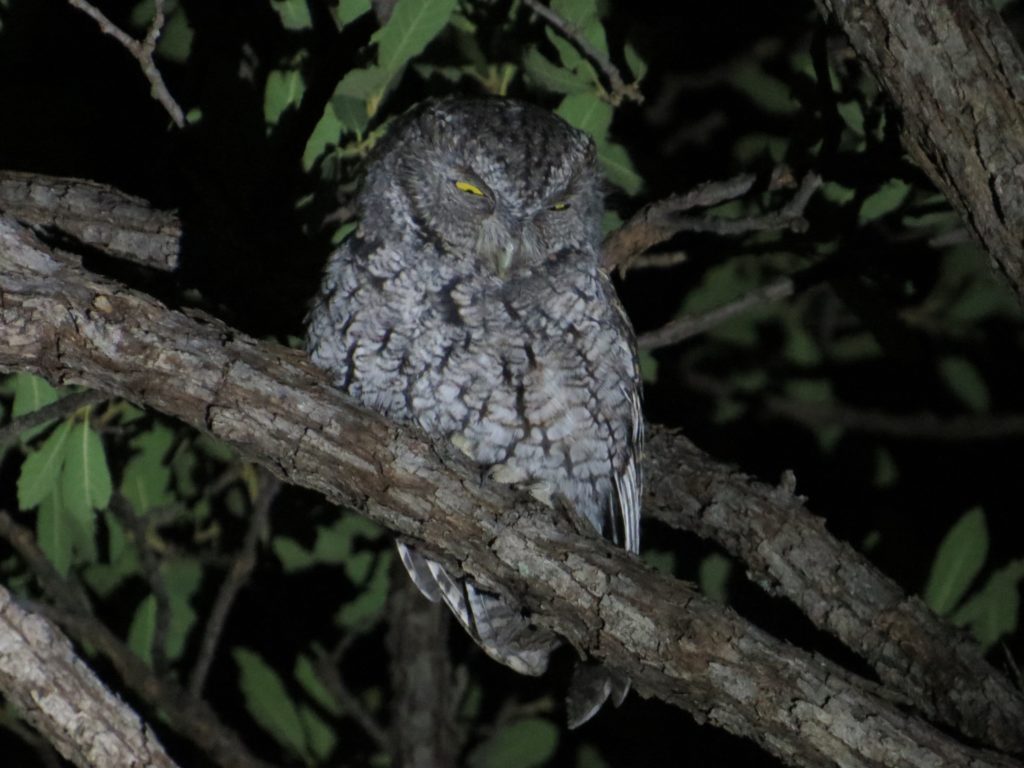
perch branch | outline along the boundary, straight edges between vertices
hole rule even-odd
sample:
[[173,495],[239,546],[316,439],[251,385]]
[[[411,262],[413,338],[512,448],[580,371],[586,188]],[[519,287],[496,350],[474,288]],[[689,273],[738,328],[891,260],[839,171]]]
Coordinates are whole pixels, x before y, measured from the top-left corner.
[[[246,337],[215,322],[199,323],[123,286],[83,271],[75,261],[51,252],[23,228],[0,219],[0,370],[26,369],[60,383],[82,383],[151,407],[220,437],[286,481],[313,489],[422,544],[422,551],[471,576],[484,588],[509,595],[569,642],[630,677],[641,695],[655,696],[713,724],[751,739],[792,765],[813,766],[886,760],[920,768],[971,763],[979,767],[1019,765],[1009,758],[968,747],[877,695],[873,687],[833,664],[781,642],[603,540],[583,536],[525,495],[482,479],[452,450],[357,406],[332,388],[300,352]],[[927,702],[946,695],[949,682],[964,674],[960,655],[975,661],[967,681],[978,693],[966,702],[954,698],[945,710],[956,725],[998,745],[1019,743],[1024,706],[1020,694],[935,619],[920,610],[916,623],[939,635],[960,654],[919,679],[894,678],[893,687],[928,690]],[[713,484],[742,508],[763,502],[761,487],[704,458],[704,466],[651,440],[649,476],[656,482],[677,478]],[[757,551],[784,562],[760,566],[795,569],[810,546],[824,545],[891,589],[865,623],[893,617],[891,606],[907,599],[847,546],[839,544],[789,495],[797,514],[809,520],[803,530],[818,528],[818,538]],[[831,593],[811,613],[842,613],[861,583]],[[915,667],[917,649],[886,639],[882,647],[907,668]],[[917,627],[883,626],[882,633],[918,638]],[[653,463],[664,455],[682,461],[668,465]],[[684,506],[685,493],[671,503]]]

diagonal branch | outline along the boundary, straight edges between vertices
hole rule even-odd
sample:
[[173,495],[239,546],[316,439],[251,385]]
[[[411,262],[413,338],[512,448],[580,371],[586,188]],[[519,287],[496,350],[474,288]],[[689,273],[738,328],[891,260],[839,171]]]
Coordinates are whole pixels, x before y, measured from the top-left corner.
[[83,768],[98,766],[117,768],[144,765],[156,768],[174,768],[174,764],[148,726],[111,692],[75,654],[69,640],[51,623],[19,606],[4,587],[0,585],[0,690],[57,749],[66,759]]
[[137,60],[143,73],[151,87],[151,94],[163,107],[178,128],[183,128],[185,124],[184,112],[169,91],[154,58],[157,43],[163,30],[165,19],[164,0],[154,0],[154,15],[144,39],[139,41],[129,35],[111,21],[106,15],[87,0],[68,0],[69,4],[86,14],[95,21],[103,33],[114,38]]
[[[287,481],[322,492],[331,501],[350,506],[393,530],[421,541],[426,552],[462,569],[485,587],[511,595],[572,644],[632,678],[642,695],[657,697],[729,731],[747,737],[793,765],[875,764],[882,759],[909,766],[1011,766],[1013,760],[969,748],[897,707],[840,667],[776,640],[729,611],[700,597],[683,583],[657,573],[603,540],[580,536],[538,504],[509,488],[481,482],[479,472],[422,436],[363,409],[332,389],[299,352],[248,338],[215,321],[198,322],[126,287],[84,272],[75,260],[50,252],[25,229],[0,219],[0,370],[27,369],[59,383],[81,383],[162,411],[222,438]],[[763,489],[699,454],[677,453],[671,465],[651,466],[652,479],[671,466],[672,476],[712,486],[742,508],[764,497]],[[1019,738],[1020,709],[1001,713],[997,704],[985,699],[996,728],[981,735],[997,744]],[[799,559],[804,551],[783,548],[765,553],[780,560]],[[999,686],[1001,678],[989,669],[976,687]],[[911,665],[917,649],[902,646],[891,651]],[[956,723],[968,730],[974,720],[956,712]],[[667,503],[682,507],[688,500],[684,494]],[[935,628],[942,625],[924,615],[920,620]],[[839,592],[826,595],[834,602],[847,598]],[[818,521],[818,539],[829,542]],[[807,514],[790,494],[788,502]],[[836,554],[851,557],[841,545]]]

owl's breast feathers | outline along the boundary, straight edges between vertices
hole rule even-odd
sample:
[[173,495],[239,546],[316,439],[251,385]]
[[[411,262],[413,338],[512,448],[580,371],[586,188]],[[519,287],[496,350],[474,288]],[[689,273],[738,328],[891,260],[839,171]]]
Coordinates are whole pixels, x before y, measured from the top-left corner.
[[490,468],[495,480],[523,485],[543,501],[566,500],[598,530],[632,551],[638,551],[641,442],[640,385],[631,330],[609,283],[590,258],[561,259],[504,280],[492,274],[462,274],[442,259],[403,260],[397,248],[354,235],[331,257],[323,292],[310,314],[309,343],[312,359],[332,373],[335,384],[370,406],[394,418],[417,423],[429,433],[448,438],[474,461]]

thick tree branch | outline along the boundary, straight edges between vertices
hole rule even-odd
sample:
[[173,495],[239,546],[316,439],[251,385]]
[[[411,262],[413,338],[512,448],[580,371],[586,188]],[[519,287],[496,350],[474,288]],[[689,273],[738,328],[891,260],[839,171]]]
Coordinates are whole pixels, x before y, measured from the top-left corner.
[[174,763],[167,755],[155,735],[130,708],[113,695],[76,655],[69,640],[48,621],[27,611],[16,603],[9,592],[0,585],[0,690],[64,757],[82,768],[131,768],[142,765],[158,768],[174,768]]
[[834,18],[895,103],[902,119],[903,142],[911,156],[956,208],[1020,296],[1024,297],[1024,188],[1024,55],[993,4],[985,0],[938,2],[895,0],[816,0],[824,15]]
[[0,171],[0,214],[6,214],[45,232],[56,232],[116,257],[165,271],[173,271],[179,266],[181,227],[177,217],[171,212],[155,209],[147,201],[94,181],[7,171]]
[[[1015,765],[1009,759],[969,749],[871,692],[870,686],[831,664],[778,641],[604,541],[582,536],[514,490],[481,481],[478,471],[421,437],[355,405],[331,388],[301,353],[250,339],[216,322],[201,323],[113,282],[83,272],[75,262],[50,252],[25,229],[0,219],[0,370],[27,369],[57,382],[85,384],[165,412],[228,441],[288,481],[323,492],[331,501],[351,506],[393,530],[422,541],[424,550],[464,570],[485,587],[513,594],[544,623],[587,652],[631,677],[642,694],[661,698],[734,733],[746,736],[794,765],[869,765],[881,760],[908,765]],[[684,463],[651,467],[652,481],[666,471],[702,483],[724,482],[735,498],[743,499],[743,483],[705,458],[704,465],[681,452],[671,458]],[[764,556],[783,561],[805,555],[803,549],[765,548]],[[892,651],[910,664],[917,650],[900,645]],[[829,594],[821,612],[842,604],[843,594]],[[990,670],[980,688],[1000,678]],[[920,621],[941,627],[925,614]]]

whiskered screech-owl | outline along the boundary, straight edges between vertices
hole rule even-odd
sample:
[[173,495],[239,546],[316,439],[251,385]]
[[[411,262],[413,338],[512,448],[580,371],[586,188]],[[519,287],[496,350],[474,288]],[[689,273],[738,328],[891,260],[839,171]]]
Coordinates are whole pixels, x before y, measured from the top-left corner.
[[[633,553],[639,548],[641,424],[639,378],[632,332],[609,281],[599,268],[603,201],[594,143],[583,133],[541,108],[508,99],[450,98],[422,103],[397,121],[376,150],[357,200],[359,227],[330,257],[319,295],[308,319],[308,347],[313,360],[329,372],[335,385],[375,410],[450,441],[499,482],[516,484],[543,501],[566,508]],[[523,674],[542,674],[557,638],[531,625],[520,609],[400,543],[401,559],[418,587],[429,599],[443,600],[487,654]],[[593,676],[569,711],[573,725],[588,719],[609,695],[621,700],[627,684],[608,674]]]

